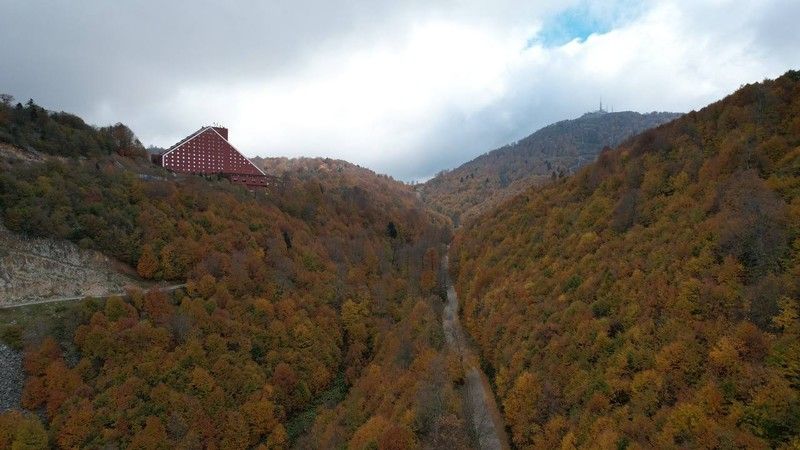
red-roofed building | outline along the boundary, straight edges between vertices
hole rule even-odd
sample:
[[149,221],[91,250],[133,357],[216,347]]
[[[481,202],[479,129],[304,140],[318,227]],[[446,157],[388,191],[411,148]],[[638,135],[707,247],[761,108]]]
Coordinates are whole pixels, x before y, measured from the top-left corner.
[[177,173],[182,173],[208,175],[220,175],[228,178],[231,182],[243,184],[249,187],[264,187],[276,184],[277,179],[266,174],[228,142],[228,130],[222,127],[214,126],[205,126],[163,152],[152,157],[154,163]]

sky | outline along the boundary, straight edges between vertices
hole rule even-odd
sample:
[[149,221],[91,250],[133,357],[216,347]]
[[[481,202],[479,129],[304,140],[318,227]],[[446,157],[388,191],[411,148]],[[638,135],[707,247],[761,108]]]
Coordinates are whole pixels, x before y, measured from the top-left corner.
[[800,69],[800,35],[796,31],[800,0],[537,0],[368,0],[110,1],[102,0],[0,0],[0,91],[25,102],[29,97],[48,109],[72,112],[97,125],[125,122],[145,145],[167,147],[204,125],[219,123],[229,128],[230,141],[247,156],[318,156],[344,159],[405,181],[422,180],[443,169],[453,168],[485,152],[517,140],[550,123],[597,109],[601,96],[606,107],[618,110],[686,112],[720,99],[744,84],[778,76],[790,69]]

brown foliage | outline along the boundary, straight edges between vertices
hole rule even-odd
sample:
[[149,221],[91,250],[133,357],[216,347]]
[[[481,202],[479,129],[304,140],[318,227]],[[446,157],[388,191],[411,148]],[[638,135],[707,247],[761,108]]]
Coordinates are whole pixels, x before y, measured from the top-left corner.
[[531,189],[467,226],[457,235],[451,253],[466,322],[492,372],[516,446],[533,447],[633,448],[763,448],[795,445],[800,437],[800,346],[797,339],[800,260],[800,178],[797,171],[799,137],[796,126],[800,112],[800,81],[794,71],[774,81],[744,87],[728,98],[628,141],[571,178],[542,189]]

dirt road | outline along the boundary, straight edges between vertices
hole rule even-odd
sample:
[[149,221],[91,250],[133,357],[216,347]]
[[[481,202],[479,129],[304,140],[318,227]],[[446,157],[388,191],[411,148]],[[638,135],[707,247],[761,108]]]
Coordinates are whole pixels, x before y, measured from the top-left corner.
[[443,313],[443,325],[445,337],[448,345],[456,351],[461,357],[465,377],[466,401],[471,416],[471,420],[481,449],[509,449],[508,439],[504,426],[503,421],[487,378],[481,369],[477,354],[466,337],[460,322],[458,313],[459,307],[458,298],[449,276],[448,267],[448,257],[444,256],[442,263],[447,274],[447,301]]
[[[41,299],[25,302],[4,305],[0,305],[0,309],[8,309],[21,307],[39,304],[52,303],[80,300],[90,297],[89,295],[82,295],[80,296],[63,297],[55,298]],[[156,290],[164,292],[170,292],[181,288],[186,287],[186,283],[182,284],[171,285],[160,287],[155,287]],[[114,296],[119,296],[123,297],[129,294],[123,292],[119,292],[117,293],[107,293],[99,295],[90,296],[96,298],[106,298]]]

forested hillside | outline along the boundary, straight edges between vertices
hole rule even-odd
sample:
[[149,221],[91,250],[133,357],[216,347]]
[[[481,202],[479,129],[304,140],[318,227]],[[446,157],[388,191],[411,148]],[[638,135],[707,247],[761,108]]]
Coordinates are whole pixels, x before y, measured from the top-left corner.
[[456,237],[451,253],[466,325],[479,344],[496,387],[513,440],[519,448],[791,448],[800,446],[800,143],[800,72],[792,71],[776,80],[745,86],[726,99],[635,138],[600,155],[596,163],[545,188],[530,189],[465,227]]
[[656,113],[642,114],[630,111],[613,113],[600,111],[586,114],[574,120],[565,120],[548,126],[517,142],[492,151],[449,171],[442,172],[417,188],[425,202],[437,211],[449,216],[456,223],[462,222],[482,212],[490,210],[503,200],[524,190],[533,184],[538,184],[573,173],[579,168],[593,161],[604,147],[617,145],[627,138],[647,129],[663,124],[681,115],[673,113]]
[[[402,442],[414,447],[442,441],[445,433],[466,436],[458,402],[431,410],[417,393],[452,383],[437,370],[445,359],[436,312],[441,306],[437,283],[441,244],[449,239],[448,220],[426,211],[409,187],[363,170],[330,177],[286,173],[280,188],[252,193],[223,179],[173,175],[118,147],[96,147],[107,131],[80,126],[85,139],[66,150],[50,138],[71,133],[51,134],[48,130],[57,115],[32,105],[19,109],[5,104],[0,111],[0,129],[23,130],[24,140],[8,140],[19,148],[0,160],[0,216],[7,229],[27,235],[63,238],[103,252],[133,266],[144,279],[186,281],[187,287],[171,293],[132,291],[128,297],[86,301],[73,305],[62,322],[41,324],[10,333],[23,339],[27,377],[22,406],[46,419],[10,413],[0,416],[0,447],[46,442],[55,447],[188,448],[284,448],[295,442],[353,442],[358,449],[383,442]],[[406,395],[402,409],[377,408],[383,398],[399,390]]]
[[64,112],[51,112],[37,105],[32,99],[25,103],[14,103],[13,97],[0,93],[0,143],[7,143],[21,149],[31,149],[45,154],[72,157],[102,156],[114,153],[135,158],[144,158],[147,152],[129,128],[119,123],[112,126],[98,128],[88,125],[80,117]]

